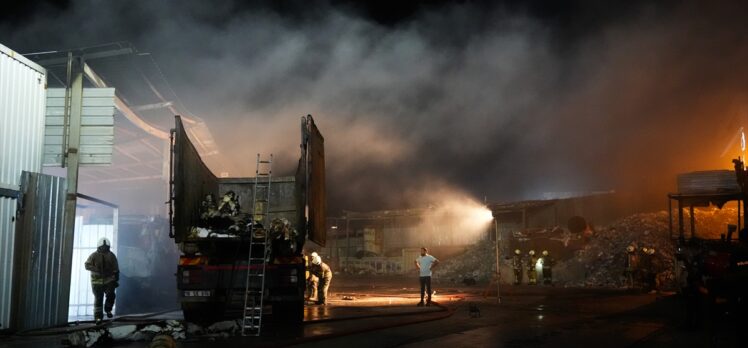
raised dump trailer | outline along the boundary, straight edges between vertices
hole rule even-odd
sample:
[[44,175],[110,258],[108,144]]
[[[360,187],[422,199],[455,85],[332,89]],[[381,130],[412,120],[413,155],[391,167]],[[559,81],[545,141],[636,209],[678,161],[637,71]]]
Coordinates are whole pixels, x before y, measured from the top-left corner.
[[[177,272],[178,297],[186,320],[196,322],[207,322],[229,318],[242,318],[248,287],[262,288],[262,315],[273,321],[300,322],[303,318],[305,283],[305,260],[302,254],[304,243],[309,239],[320,245],[325,245],[325,198],[324,141],[311,116],[301,117],[301,155],[295,176],[272,177],[217,178],[204,163],[187,135],[181,120],[177,115],[176,126],[172,131],[171,188],[170,196],[171,234],[181,251]],[[206,218],[206,214],[218,215],[217,211],[206,208],[206,197],[223,197],[233,191],[238,212],[230,218]],[[284,221],[286,225],[285,234],[273,234],[270,228],[272,221]],[[247,274],[264,274],[264,282],[255,279]],[[264,261],[256,262],[260,257],[254,256],[250,259],[250,247],[253,255],[264,255]],[[211,223],[222,219],[232,225]],[[265,186],[269,186],[269,199],[256,199],[267,196]],[[256,244],[264,238],[268,234],[267,243]],[[247,162],[255,162],[254,156],[248,156]]]

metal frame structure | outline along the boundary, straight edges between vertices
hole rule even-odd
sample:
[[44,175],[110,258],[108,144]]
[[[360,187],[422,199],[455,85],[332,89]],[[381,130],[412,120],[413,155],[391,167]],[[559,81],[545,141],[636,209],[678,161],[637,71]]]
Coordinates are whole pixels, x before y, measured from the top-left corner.
[[741,225],[742,220],[745,216],[745,206],[741,203],[745,196],[740,192],[717,192],[713,193],[701,193],[695,194],[673,193],[668,194],[668,205],[669,233],[670,239],[674,238],[673,208],[672,205],[673,200],[677,201],[678,235],[678,239],[686,239],[685,230],[683,209],[688,206],[690,219],[689,224],[690,239],[696,237],[696,227],[694,211],[694,207],[701,207],[716,206],[721,208],[727,203],[733,201],[737,201],[738,208],[737,211],[737,228],[739,230],[746,225]]

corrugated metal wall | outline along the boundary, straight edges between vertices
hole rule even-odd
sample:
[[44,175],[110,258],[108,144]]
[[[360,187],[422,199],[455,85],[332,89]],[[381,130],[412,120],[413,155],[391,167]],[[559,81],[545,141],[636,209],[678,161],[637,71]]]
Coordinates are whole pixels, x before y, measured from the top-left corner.
[[[38,172],[41,166],[44,128],[46,70],[15,52],[0,44],[0,187],[17,190],[22,170]],[[0,331],[9,327],[11,300],[11,279],[13,266],[14,222],[16,207],[16,199],[0,198]]]
[[14,272],[14,294],[13,327],[20,330],[41,328],[67,323],[67,299],[63,299],[62,295],[69,286],[69,279],[62,279],[62,267],[70,267],[62,262],[63,246],[66,237],[63,226],[63,216],[65,197],[65,179],[43,174],[23,172],[22,189],[25,195],[24,199],[23,214],[19,214],[19,234],[15,243]]

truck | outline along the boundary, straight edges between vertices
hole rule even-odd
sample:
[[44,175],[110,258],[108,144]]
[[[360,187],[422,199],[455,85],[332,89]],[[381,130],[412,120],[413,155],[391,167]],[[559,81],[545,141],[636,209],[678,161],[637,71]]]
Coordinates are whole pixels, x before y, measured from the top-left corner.
[[[677,201],[677,217],[673,216],[672,203],[670,207],[670,235],[675,244],[675,275],[682,295],[687,299],[689,321],[696,321],[695,312],[699,302],[705,303],[707,308],[723,306],[730,312],[738,311],[745,315],[748,289],[748,220],[745,209],[748,202],[748,176],[743,159],[733,159],[734,171],[723,170],[705,171],[682,174],[678,177],[679,192],[668,194],[670,201]],[[725,233],[720,233],[719,240],[709,235],[708,231],[701,231],[697,228],[694,211],[695,207],[721,207],[730,202],[737,202],[737,211],[735,224],[726,224]],[[689,223],[684,222],[684,209],[689,208]]]
[[[186,321],[201,323],[240,318],[246,305],[246,293],[249,285],[248,274],[260,267],[264,267],[263,314],[275,321],[290,323],[303,321],[305,284],[307,262],[302,251],[307,240],[324,247],[326,237],[325,222],[326,199],[325,193],[324,139],[310,114],[301,118],[301,153],[295,175],[274,177],[268,173],[260,180],[258,172],[256,177],[217,177],[204,162],[190,139],[181,118],[177,116],[171,134],[170,181],[169,206],[170,234],[180,251],[176,275],[179,302]],[[268,257],[261,265],[250,262],[250,252],[257,247],[258,232],[270,233],[270,225],[276,222],[285,222],[287,235],[259,247],[268,249],[259,253]],[[227,200],[233,199],[234,214],[230,218],[214,217],[206,218],[206,214],[219,215],[206,206],[213,197],[223,197]],[[267,191],[263,191],[259,183],[267,179]],[[268,199],[260,201],[255,197],[267,194]],[[258,153],[257,164],[261,162]],[[266,215],[258,214],[264,210]]]

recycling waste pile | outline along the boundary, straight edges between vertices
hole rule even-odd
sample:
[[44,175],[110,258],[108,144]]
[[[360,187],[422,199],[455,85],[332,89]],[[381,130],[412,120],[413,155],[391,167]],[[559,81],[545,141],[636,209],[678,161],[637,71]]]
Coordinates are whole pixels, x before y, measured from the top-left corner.
[[[641,213],[622,218],[607,226],[595,226],[588,242],[577,245],[569,244],[568,248],[576,248],[566,259],[556,256],[556,263],[553,269],[553,286],[620,288],[630,287],[626,274],[627,247],[633,245],[638,253],[643,252],[643,248],[654,249],[651,268],[654,273],[658,290],[671,290],[675,288],[674,262],[675,241],[671,239],[669,229],[669,218],[667,210],[653,213]],[[458,256],[444,261],[437,277],[440,282],[469,285],[474,281],[478,283],[485,283],[493,279],[495,272],[495,241],[482,241],[466,248],[465,252]],[[719,239],[721,234],[726,233],[728,224],[737,224],[737,213],[736,208],[725,208],[721,209],[713,208],[695,209],[696,236],[705,239]],[[509,275],[512,266],[509,251],[501,249],[506,255],[501,260],[502,282],[511,283],[513,279]],[[687,210],[683,212],[686,237],[690,236],[689,226],[690,216]],[[677,210],[673,212],[674,235],[677,235]]]
[[125,323],[108,326],[99,326],[84,330],[76,331],[68,335],[65,345],[73,347],[86,347],[99,346],[106,343],[129,341],[143,341],[150,342],[163,339],[165,336],[174,341],[184,340],[188,338],[195,338],[214,339],[241,335],[240,320],[234,320],[218,322],[208,326],[203,326],[176,320],[167,320],[145,324],[129,324]]

